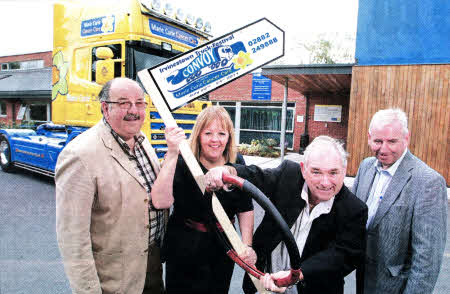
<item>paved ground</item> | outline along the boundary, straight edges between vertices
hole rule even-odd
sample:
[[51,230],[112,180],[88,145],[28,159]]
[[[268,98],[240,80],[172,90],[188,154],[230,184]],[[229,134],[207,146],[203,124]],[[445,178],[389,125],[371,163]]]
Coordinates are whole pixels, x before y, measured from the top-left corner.
[[[24,171],[11,174],[0,171],[0,294],[67,294],[71,293],[68,281],[65,275],[57,245],[55,230],[55,194],[53,180]],[[445,250],[444,259],[440,275],[434,293],[439,294],[450,293],[450,214],[449,212],[447,234],[447,246]],[[243,271],[236,266],[229,293],[234,294],[242,293],[241,287]],[[275,167],[280,163],[280,159],[272,159],[253,157],[245,157],[248,164],[255,163],[263,167]],[[355,293],[354,286],[354,275],[346,277],[345,293]],[[264,212],[255,204],[255,226],[259,224]],[[286,158],[296,161],[300,161],[300,154],[289,153]]]

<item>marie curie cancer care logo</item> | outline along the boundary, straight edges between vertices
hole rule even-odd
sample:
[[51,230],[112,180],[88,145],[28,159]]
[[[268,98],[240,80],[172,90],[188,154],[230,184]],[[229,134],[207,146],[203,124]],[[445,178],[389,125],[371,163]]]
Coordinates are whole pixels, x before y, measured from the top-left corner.
[[105,16],[84,20],[81,23],[81,37],[85,37],[97,35],[113,33],[115,30],[115,18],[114,14],[109,16]]
[[58,95],[66,95],[68,92],[67,74],[68,72],[68,63],[64,61],[64,57],[62,51],[58,51],[58,52],[54,54],[53,58],[52,75],[52,101],[56,99]]
[[[168,72],[166,79],[168,86],[167,90],[172,93],[175,98],[181,98],[224,77],[229,76],[252,63],[250,53],[246,51],[244,44],[240,41],[226,45],[223,44],[233,42],[234,35],[231,35],[221,41],[210,44],[173,64],[168,65],[159,69],[160,73]],[[181,63],[185,63],[185,66],[172,71],[169,70]]]

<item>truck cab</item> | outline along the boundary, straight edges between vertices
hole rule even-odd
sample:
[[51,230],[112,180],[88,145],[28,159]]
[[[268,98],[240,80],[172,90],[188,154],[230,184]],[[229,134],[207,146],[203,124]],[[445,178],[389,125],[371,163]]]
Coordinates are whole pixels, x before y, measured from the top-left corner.
[[[158,7],[158,1],[118,0],[91,3],[66,0],[54,4],[53,64],[52,71],[52,122],[45,124],[34,130],[0,130],[0,165],[3,170],[9,171],[16,167],[26,168],[52,177],[59,152],[77,135],[96,124],[102,117],[98,95],[99,91],[106,82],[116,77],[126,77],[140,82],[137,75],[139,71],[153,66],[204,43],[211,37],[208,24],[204,25],[201,19],[194,20],[181,16],[179,9],[176,13],[168,7]],[[151,98],[146,93],[146,99],[149,104],[142,129],[161,159],[167,149],[164,137],[164,124],[156,109],[151,102]],[[184,129],[189,137],[197,115],[204,108],[212,104],[208,101],[200,99],[184,106],[173,113],[178,125]]]

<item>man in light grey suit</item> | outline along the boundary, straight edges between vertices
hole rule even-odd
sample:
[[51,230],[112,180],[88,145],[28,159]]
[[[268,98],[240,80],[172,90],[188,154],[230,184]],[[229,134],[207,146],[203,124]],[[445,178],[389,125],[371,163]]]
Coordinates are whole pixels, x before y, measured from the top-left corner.
[[366,158],[360,165],[352,190],[369,208],[367,227],[367,245],[364,266],[357,271],[357,293],[432,293],[440,270],[446,238],[447,201],[446,183],[442,176],[411,153],[408,149],[410,134],[408,130],[406,114],[401,109],[388,109],[377,111],[369,125],[368,143],[375,157]]

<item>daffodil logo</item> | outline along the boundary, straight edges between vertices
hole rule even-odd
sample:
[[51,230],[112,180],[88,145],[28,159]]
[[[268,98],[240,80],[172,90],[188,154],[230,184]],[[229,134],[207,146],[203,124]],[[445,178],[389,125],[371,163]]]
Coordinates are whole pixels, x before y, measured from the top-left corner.
[[240,50],[237,57],[233,59],[234,66],[236,70],[240,68],[244,70],[246,66],[252,64],[253,60],[250,57],[250,52],[246,53]]
[[68,93],[68,86],[66,77],[68,70],[68,64],[64,60],[62,52],[58,51],[53,57],[52,78],[52,101],[55,100],[58,94],[65,95]]
[[103,33],[107,33],[115,31],[114,30],[114,16],[107,16],[102,19],[102,25],[101,30]]

